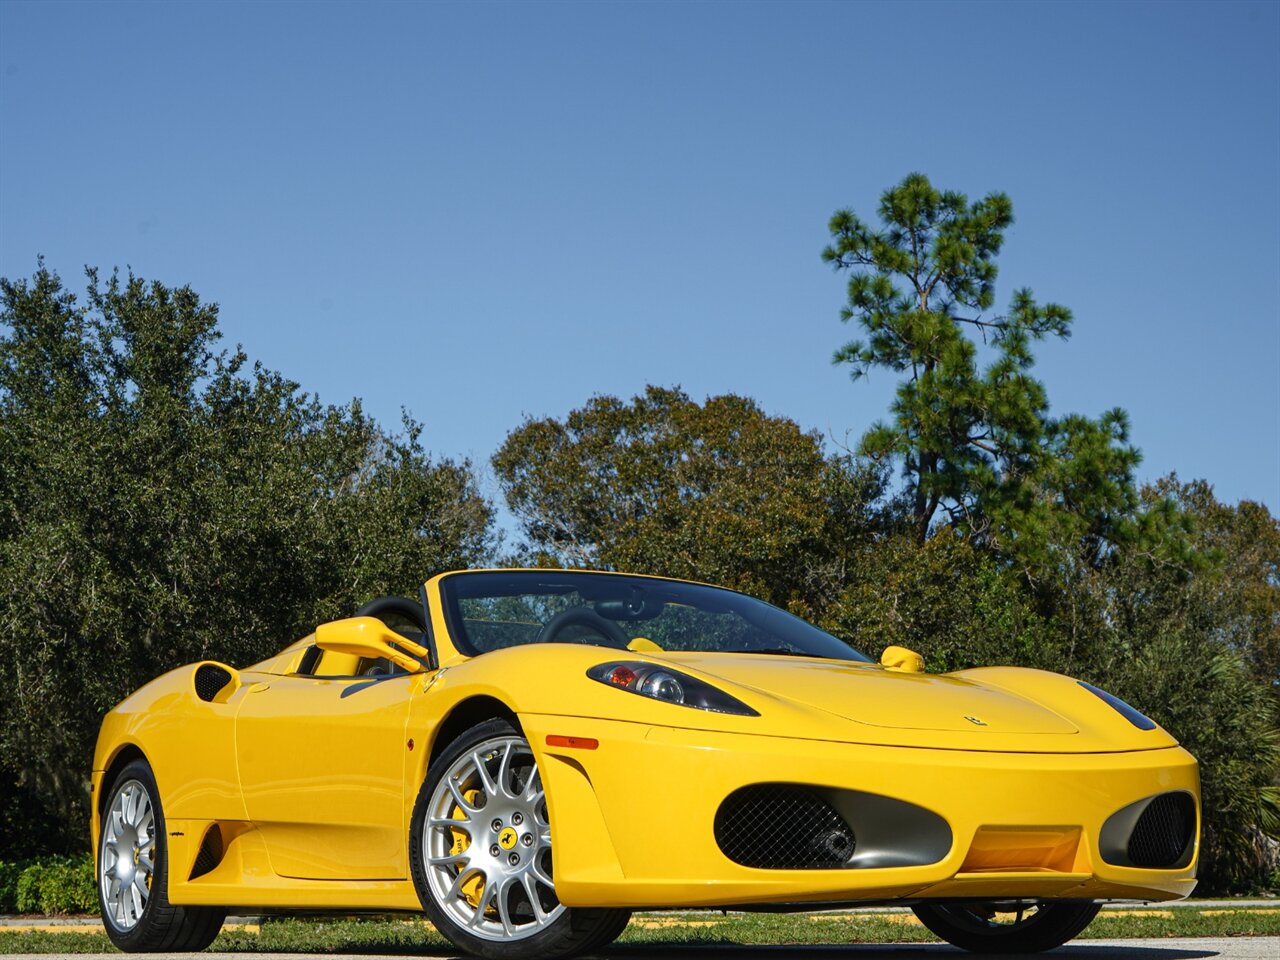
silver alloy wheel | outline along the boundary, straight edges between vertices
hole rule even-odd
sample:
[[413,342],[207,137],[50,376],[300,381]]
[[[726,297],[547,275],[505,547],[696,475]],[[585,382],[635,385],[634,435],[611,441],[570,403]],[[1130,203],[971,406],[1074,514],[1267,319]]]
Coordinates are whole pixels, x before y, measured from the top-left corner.
[[106,917],[115,929],[124,932],[132,929],[141,918],[150,895],[155,866],[155,816],[149,792],[140,781],[134,779],[126,782],[116,791],[102,825],[101,854],[99,860],[99,880],[103,901],[107,908]]
[[523,940],[540,932],[557,920],[565,910],[555,894],[551,862],[551,837],[544,790],[533,753],[524,738],[507,736],[488,739],[457,759],[436,785],[429,801],[421,851],[430,892],[445,914],[467,933],[486,940],[499,941]]

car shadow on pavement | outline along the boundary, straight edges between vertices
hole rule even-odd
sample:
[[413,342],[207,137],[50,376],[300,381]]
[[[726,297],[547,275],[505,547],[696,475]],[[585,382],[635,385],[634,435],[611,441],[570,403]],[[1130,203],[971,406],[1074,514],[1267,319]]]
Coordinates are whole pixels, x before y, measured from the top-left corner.
[[1199,960],[1221,956],[1218,950],[1140,945],[1123,946],[1110,942],[1083,942],[1060,947],[1048,953],[1020,954],[974,954],[945,944],[900,944],[780,945],[686,944],[656,947],[651,945],[617,946],[590,956],[606,960],[766,960],[827,960],[838,956],[856,960],[912,960],[916,958],[952,958],[970,960],[1080,960]]

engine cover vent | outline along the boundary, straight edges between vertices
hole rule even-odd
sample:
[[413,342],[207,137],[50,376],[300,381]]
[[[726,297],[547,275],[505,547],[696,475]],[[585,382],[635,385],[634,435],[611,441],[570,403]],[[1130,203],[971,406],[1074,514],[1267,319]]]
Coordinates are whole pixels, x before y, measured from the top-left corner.
[[743,866],[766,869],[829,869],[845,867],[853,855],[856,841],[852,828],[825,799],[804,786],[787,784],[760,784],[742,788],[729,795],[719,808],[714,823],[715,840],[726,857]]
[[197,668],[194,675],[194,688],[197,696],[203,701],[211,702],[217,695],[232,679],[232,673],[225,668],[212,664],[206,663]]

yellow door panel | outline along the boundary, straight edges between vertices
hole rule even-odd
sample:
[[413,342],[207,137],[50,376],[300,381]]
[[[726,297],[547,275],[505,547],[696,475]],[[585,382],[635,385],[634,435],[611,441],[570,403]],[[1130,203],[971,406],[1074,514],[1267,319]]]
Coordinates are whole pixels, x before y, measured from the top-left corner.
[[367,678],[336,679],[301,676],[274,677],[254,687],[243,699],[236,723],[238,766],[248,817],[261,829],[274,871],[280,876],[307,879],[390,880],[407,878],[407,844],[403,800],[408,716],[411,696],[422,684],[421,674],[374,680]]

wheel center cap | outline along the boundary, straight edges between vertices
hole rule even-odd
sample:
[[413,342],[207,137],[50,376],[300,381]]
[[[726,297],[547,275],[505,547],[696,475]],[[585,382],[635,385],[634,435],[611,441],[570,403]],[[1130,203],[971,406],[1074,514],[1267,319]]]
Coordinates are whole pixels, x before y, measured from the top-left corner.
[[511,827],[506,827],[499,833],[498,842],[501,847],[506,850],[510,850],[516,846],[518,839],[517,832]]

